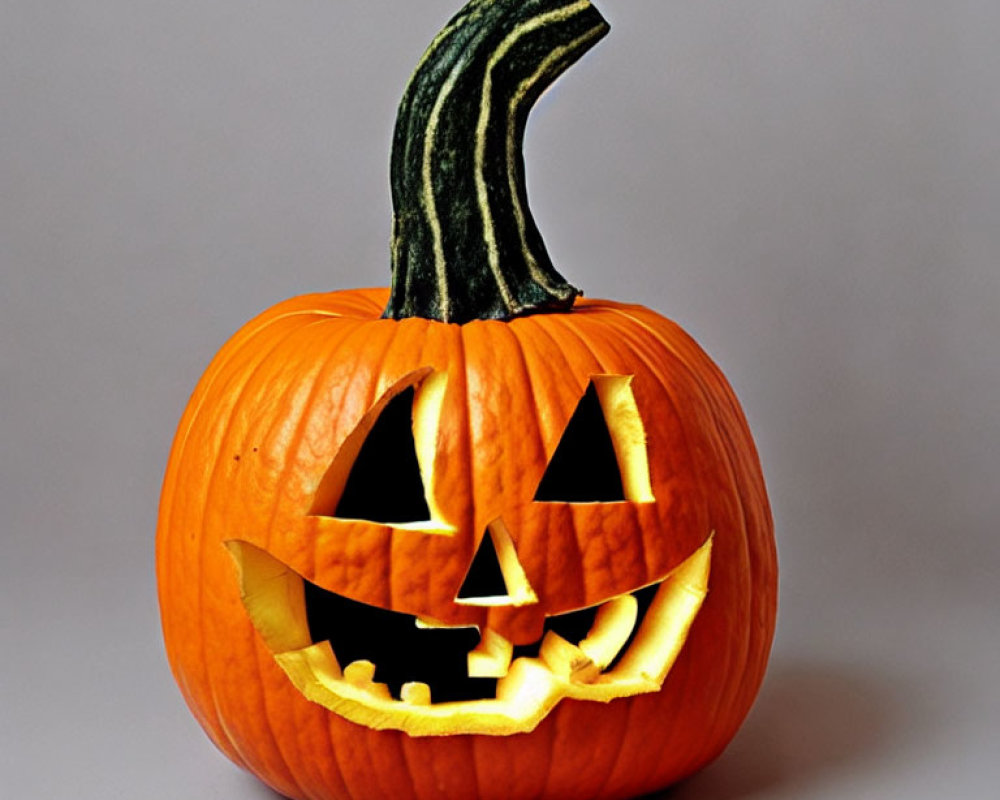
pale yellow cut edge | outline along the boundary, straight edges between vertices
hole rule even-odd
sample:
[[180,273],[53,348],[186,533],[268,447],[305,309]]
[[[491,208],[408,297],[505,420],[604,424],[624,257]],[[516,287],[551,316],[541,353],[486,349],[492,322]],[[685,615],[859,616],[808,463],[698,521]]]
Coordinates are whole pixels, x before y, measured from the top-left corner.
[[597,393],[619,464],[626,500],[641,503],[654,502],[647,451],[646,431],[631,386],[633,377],[626,375],[594,375],[591,379]]

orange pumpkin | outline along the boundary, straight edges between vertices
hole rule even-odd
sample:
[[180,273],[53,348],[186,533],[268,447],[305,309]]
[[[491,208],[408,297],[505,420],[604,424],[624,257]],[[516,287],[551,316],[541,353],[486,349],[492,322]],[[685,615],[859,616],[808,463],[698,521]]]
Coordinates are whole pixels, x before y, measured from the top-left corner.
[[776,567],[770,515],[755,447],[734,395],[717,367],[677,325],[640,306],[581,299],[551,266],[527,209],[520,148],[527,111],[539,92],[607,30],[587,0],[472,0],[433,43],[402,100],[394,155],[393,287],[298,297],[274,306],[240,330],[209,365],[181,421],[164,482],[156,546],[164,637],[173,672],[191,708],[219,749],[280,792],[294,798],[608,798],[638,795],[682,778],[714,758],[736,732],[762,681],[775,621]]

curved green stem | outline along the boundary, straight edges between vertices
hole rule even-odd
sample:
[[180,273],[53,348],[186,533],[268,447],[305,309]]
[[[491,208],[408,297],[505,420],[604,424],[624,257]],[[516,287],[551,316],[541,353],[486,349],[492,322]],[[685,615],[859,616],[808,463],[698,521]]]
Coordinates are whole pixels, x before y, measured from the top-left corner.
[[532,312],[569,309],[578,293],[554,268],[528,207],[522,147],[528,112],[543,91],[610,29],[589,0],[471,0],[439,34],[420,61],[400,104],[392,151],[391,180],[394,211],[391,297],[383,316],[391,318],[422,317],[460,324],[475,319],[507,319]]

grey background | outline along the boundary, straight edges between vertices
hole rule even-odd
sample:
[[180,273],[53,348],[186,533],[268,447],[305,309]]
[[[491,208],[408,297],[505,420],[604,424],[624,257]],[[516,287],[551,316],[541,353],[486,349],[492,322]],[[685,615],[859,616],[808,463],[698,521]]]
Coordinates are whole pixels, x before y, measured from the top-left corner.
[[[1000,3],[974,0],[605,0],[614,33],[543,99],[529,126],[527,157],[533,206],[557,265],[590,295],[642,301],[683,323],[722,365],[740,395],[758,440],[774,507],[783,573],[779,627],[769,678],[747,724],[724,758],[669,796],[676,798],[994,798],[1000,776],[1000,536],[1000,353]],[[459,0],[44,0],[2,0],[0,20],[0,798],[272,798],[215,752],[184,708],[161,653],[153,571],[153,541],[159,485],[174,427],[197,377],[225,338],[250,316],[290,294],[387,283],[387,153],[395,104],[412,65]]]

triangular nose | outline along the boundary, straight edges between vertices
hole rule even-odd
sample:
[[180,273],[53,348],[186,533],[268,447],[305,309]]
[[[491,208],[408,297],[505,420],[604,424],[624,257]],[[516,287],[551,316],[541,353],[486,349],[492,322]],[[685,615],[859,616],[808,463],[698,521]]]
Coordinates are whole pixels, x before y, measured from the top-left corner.
[[458,600],[467,600],[490,597],[505,596],[509,594],[493,541],[493,537],[487,533],[483,538],[457,596]]
[[508,530],[500,518],[488,526],[456,598],[456,603],[462,605],[487,606],[518,606],[539,602],[517,557],[513,541]]

